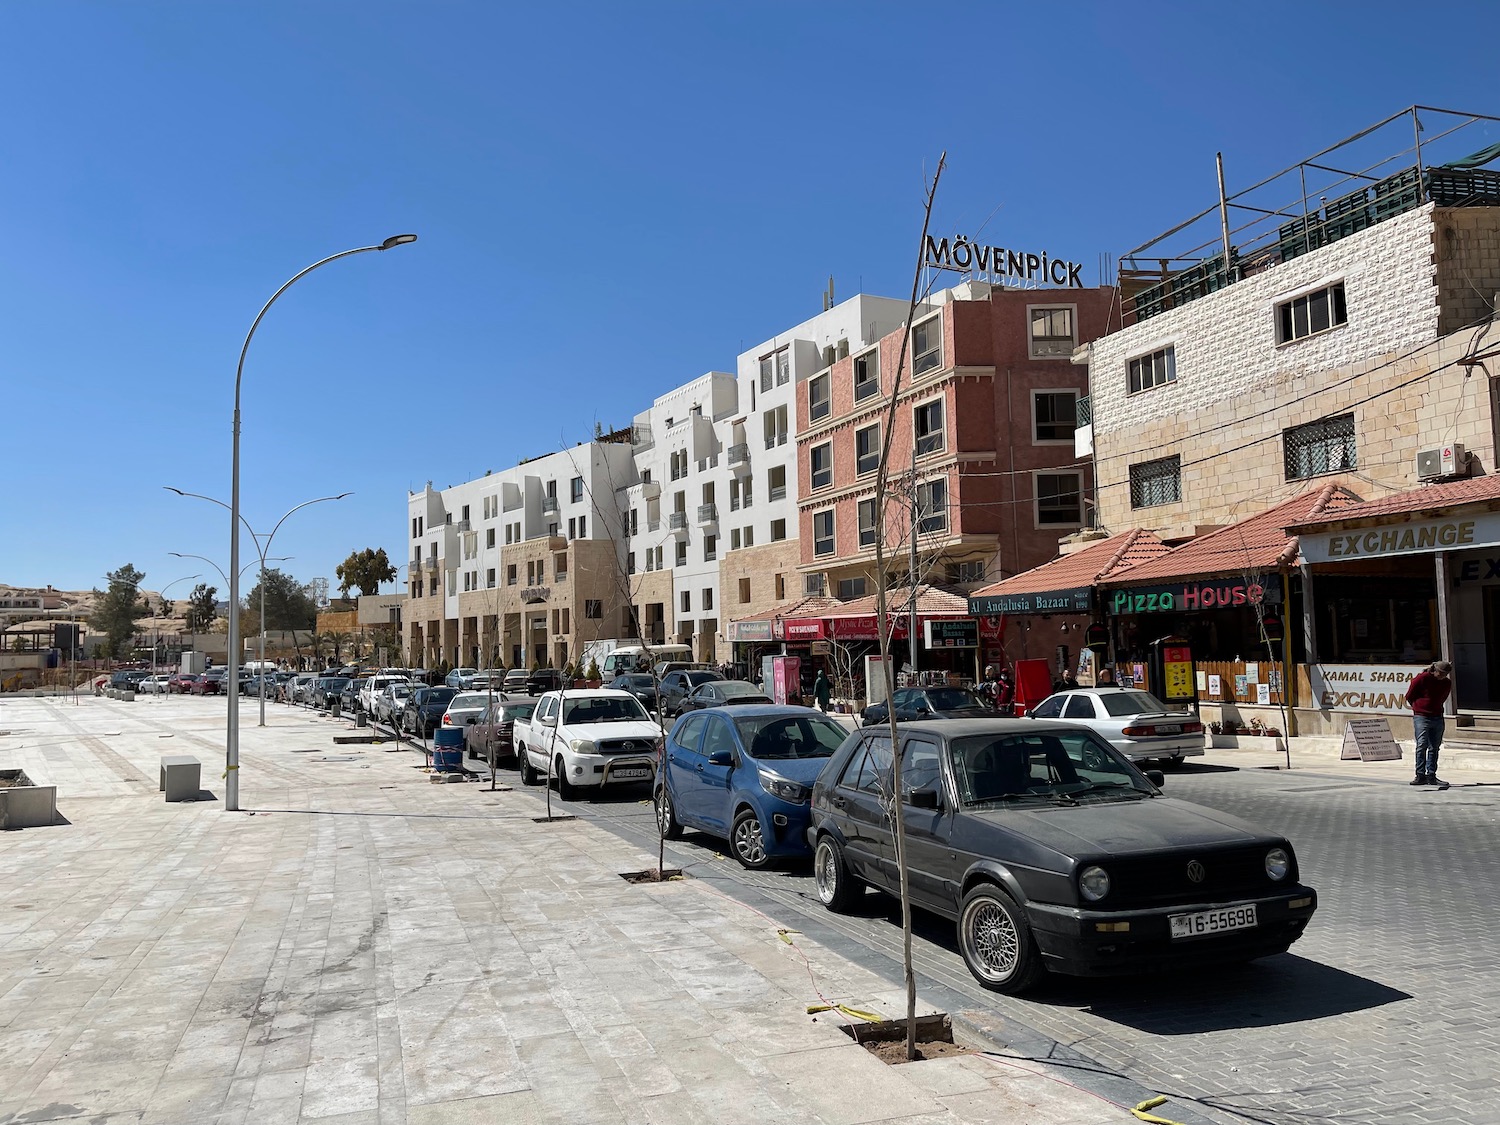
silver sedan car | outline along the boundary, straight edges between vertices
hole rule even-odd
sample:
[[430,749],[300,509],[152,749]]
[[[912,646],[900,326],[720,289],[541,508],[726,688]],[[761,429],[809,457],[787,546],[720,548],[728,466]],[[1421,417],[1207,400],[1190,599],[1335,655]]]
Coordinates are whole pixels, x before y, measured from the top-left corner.
[[1204,725],[1193,712],[1168,710],[1168,706],[1147,691],[1117,687],[1077,688],[1050,696],[1027,713],[1027,717],[1038,719],[1061,719],[1091,728],[1133,762],[1157,759],[1179,762],[1186,757],[1203,755],[1205,751]]

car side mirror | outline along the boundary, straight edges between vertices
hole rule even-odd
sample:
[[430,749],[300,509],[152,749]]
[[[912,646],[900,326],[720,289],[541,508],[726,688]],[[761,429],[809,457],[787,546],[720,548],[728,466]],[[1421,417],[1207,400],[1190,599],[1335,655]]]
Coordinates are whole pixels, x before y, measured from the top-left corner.
[[733,764],[733,755],[730,751],[720,750],[711,753],[708,757],[708,764],[718,766],[729,766]]
[[940,795],[937,788],[918,788],[911,792],[908,803],[915,808],[929,810],[936,810],[941,808]]
[[1029,708],[1024,711],[1024,716],[1028,718],[1036,718],[1034,709]]
[[1153,770],[1144,771],[1147,779],[1159,788],[1163,788],[1165,783],[1165,776],[1162,770]]

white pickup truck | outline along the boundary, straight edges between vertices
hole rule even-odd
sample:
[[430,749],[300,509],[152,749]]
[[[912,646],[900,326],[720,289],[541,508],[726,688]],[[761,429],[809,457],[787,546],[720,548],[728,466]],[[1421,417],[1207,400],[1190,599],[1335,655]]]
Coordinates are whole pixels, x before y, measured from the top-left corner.
[[542,695],[530,720],[515,719],[512,735],[524,784],[542,784],[550,776],[556,779],[559,795],[567,800],[577,795],[576,790],[633,782],[650,783],[655,774],[662,738],[661,729],[649,716],[635,696],[627,692],[609,689],[551,691]]

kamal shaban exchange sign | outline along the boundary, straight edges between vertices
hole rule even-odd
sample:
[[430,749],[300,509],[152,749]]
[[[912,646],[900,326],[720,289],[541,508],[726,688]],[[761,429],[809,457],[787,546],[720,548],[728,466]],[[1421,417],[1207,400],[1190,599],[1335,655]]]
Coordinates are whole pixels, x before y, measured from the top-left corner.
[[1082,288],[1081,264],[1042,253],[1026,252],[974,242],[962,235],[951,240],[927,235],[924,259],[926,266],[989,277],[1010,284],[1051,284],[1058,287]]

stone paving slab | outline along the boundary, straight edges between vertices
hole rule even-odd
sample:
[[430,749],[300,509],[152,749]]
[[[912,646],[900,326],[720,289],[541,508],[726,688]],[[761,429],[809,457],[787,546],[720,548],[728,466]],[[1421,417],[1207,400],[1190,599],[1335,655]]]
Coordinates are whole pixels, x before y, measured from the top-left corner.
[[345,724],[271,706],[266,729],[255,727],[255,707],[242,710],[242,814],[226,814],[218,800],[166,805],[151,783],[160,753],[193,753],[204,760],[204,787],[220,796],[224,701],[175,697],[126,703],[88,698],[0,700],[0,764],[60,785],[59,806],[68,824],[0,836],[0,1125],[81,1119],[102,1125],[421,1125],[483,1123],[905,1122],[909,1125],[996,1121],[1091,1125],[1124,1117],[1121,1110],[1044,1074],[1045,1068],[976,1056],[888,1067],[848,1040],[833,1018],[805,1013],[820,998],[895,1013],[902,1001],[884,978],[802,935],[778,939],[784,921],[738,903],[701,880],[629,886],[617,874],[651,865],[655,857],[586,819],[537,825],[535,794],[428,784],[415,755],[357,746],[343,762],[295,751],[326,748]]

